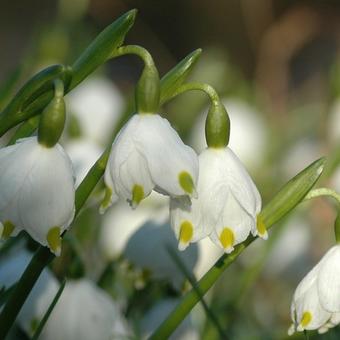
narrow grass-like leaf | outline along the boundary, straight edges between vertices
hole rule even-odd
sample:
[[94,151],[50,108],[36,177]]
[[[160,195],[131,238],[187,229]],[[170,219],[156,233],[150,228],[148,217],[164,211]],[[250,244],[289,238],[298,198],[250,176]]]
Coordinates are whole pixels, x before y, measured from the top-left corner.
[[217,318],[213,312],[209,307],[205,301],[203,295],[205,295],[201,292],[196,279],[192,273],[188,270],[176,251],[171,245],[166,245],[167,250],[169,254],[178,268],[190,283],[193,289],[196,293],[205,311],[207,316],[211,321],[216,328],[218,332],[221,339],[227,340],[228,338],[221,326]]
[[64,280],[61,284],[59,289],[50,305],[41,321],[40,322],[38,326],[33,335],[32,340],[37,340],[39,337],[49,317],[57,303],[65,287],[66,281],[64,278]]
[[198,59],[202,51],[201,49],[197,49],[191,53],[181,61],[173,68],[162,77],[161,82],[161,86],[160,101],[161,105],[172,98],[176,94],[176,90],[180,87],[186,79],[192,70]]
[[104,29],[86,49],[75,62],[72,66],[73,72],[72,81],[70,85],[71,90],[90,74],[99,66],[105,63],[115,49],[122,45],[123,42],[127,33],[133,25],[137,12],[135,9],[126,13],[116,20],[110,25]]

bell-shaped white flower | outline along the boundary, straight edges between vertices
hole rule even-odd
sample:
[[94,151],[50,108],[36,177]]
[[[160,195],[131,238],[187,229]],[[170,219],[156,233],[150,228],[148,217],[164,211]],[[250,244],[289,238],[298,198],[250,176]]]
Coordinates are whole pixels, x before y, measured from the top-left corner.
[[240,161],[230,148],[208,148],[199,155],[199,178],[197,187],[198,199],[176,198],[172,199],[170,206],[172,226],[179,241],[179,249],[183,250],[191,243],[208,236],[227,253],[233,251],[235,245],[245,240],[250,232],[263,238],[267,239],[267,233],[264,224],[257,216],[261,209],[261,197],[254,183]]
[[85,279],[75,281],[68,281],[61,296],[53,310],[41,334],[41,339],[49,340],[80,339],[84,340],[103,339],[129,339],[132,335],[127,323],[120,310],[118,304],[114,302],[108,294],[89,280]]
[[291,316],[293,323],[288,332],[291,336],[295,331],[314,330],[318,329],[319,333],[323,333],[340,323],[340,245],[336,245],[329,250],[319,262],[304,278],[300,283],[295,291],[291,308]]
[[149,195],[153,189],[159,192],[173,196],[191,195],[195,196],[195,187],[198,175],[198,160],[194,151],[183,143],[176,131],[172,128],[167,120],[156,114],[135,114],[122,129],[114,141],[104,177],[107,188],[107,194],[102,205],[102,211],[120,197],[128,201],[132,207],[136,207],[142,199]]
[[59,256],[61,248],[60,234],[70,225],[74,215],[74,201],[75,195],[73,171],[71,161],[61,146],[57,144],[52,147],[46,147],[38,143],[37,137],[30,137],[19,141],[14,145],[0,149],[0,220],[3,225],[2,237],[14,236],[21,230],[28,232],[32,238],[41,244],[49,247],[52,252]]

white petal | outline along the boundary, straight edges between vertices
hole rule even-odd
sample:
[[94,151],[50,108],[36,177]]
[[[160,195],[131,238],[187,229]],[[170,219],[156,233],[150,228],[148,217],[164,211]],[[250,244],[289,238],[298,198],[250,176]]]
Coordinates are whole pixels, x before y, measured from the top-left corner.
[[173,196],[178,196],[187,194],[180,185],[179,180],[179,174],[185,172],[189,174],[193,180],[194,186],[197,182],[198,172],[198,161],[197,156],[193,149],[183,143],[176,131],[173,129],[167,120],[155,114],[151,115],[143,114],[145,115],[138,115],[139,122],[138,127],[133,136],[136,144],[140,151],[146,158],[152,178],[155,184],[162,190]]
[[253,181],[246,170],[241,162],[238,158],[233,152],[230,148],[225,148],[225,162],[227,165],[227,169],[226,176],[227,176],[230,188],[233,193],[235,197],[244,208],[250,215],[254,217],[260,212],[262,203],[260,194]]
[[149,195],[154,186],[148,167],[147,160],[139,150],[139,149],[133,138],[133,135],[138,128],[138,124],[139,120],[136,114],[130,120],[122,129],[114,141],[106,170],[104,179],[107,186],[111,189],[113,193],[129,201],[132,201],[132,194],[134,186],[137,185],[141,187],[145,197]]
[[320,302],[325,309],[330,312],[340,312],[340,245],[335,246],[327,253],[328,255],[325,261],[321,264],[320,269],[318,275],[318,287]]
[[170,201],[170,218],[171,226],[174,231],[176,236],[179,241],[179,249],[184,250],[190,243],[195,242],[207,236],[204,227],[203,222],[203,218],[199,200],[194,200],[190,201],[189,197],[179,197],[177,198],[172,198]]
[[[36,146],[37,144],[35,136],[21,141],[14,145],[0,149],[0,185],[1,189],[0,200],[0,212],[8,210],[10,205],[13,205],[17,194],[24,182],[26,173],[32,168],[38,156]],[[17,224],[15,220],[11,222]]]
[[247,239],[252,228],[255,223],[254,219],[247,214],[247,213],[234,197],[233,194],[230,194],[225,204],[221,217],[218,222],[214,231],[211,235],[211,239],[219,246],[223,248],[223,237],[221,237],[222,233],[226,228],[232,232],[232,239],[228,240],[232,242],[230,245],[227,241],[229,249],[224,249],[228,252],[232,251],[233,247]]
[[39,158],[32,169],[26,176],[25,181],[21,189],[18,199],[18,209],[19,217],[23,227],[30,233],[30,235],[40,243],[46,245],[46,236],[50,228],[58,226],[62,231],[66,229],[73,219],[74,213],[74,195],[75,195],[72,165],[70,160],[61,147],[58,145],[52,148],[41,147]]
[[[308,330],[314,330],[319,328],[324,325],[331,316],[332,315],[328,312],[321,306],[318,294],[316,281],[315,279],[311,286],[304,293],[300,298],[294,301],[296,310],[296,321],[298,325],[297,330],[301,331],[305,329]],[[310,321],[305,325],[301,324],[305,313],[310,313],[311,317]]]

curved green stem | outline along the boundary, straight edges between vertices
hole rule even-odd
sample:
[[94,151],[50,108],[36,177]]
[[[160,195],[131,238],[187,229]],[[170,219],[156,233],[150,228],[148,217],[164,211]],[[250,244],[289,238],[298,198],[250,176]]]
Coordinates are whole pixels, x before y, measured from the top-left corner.
[[192,82],[190,83],[186,83],[182,85],[174,92],[173,97],[174,97],[188,91],[191,91],[196,90],[201,91],[205,93],[209,96],[210,101],[214,104],[219,104],[220,100],[219,96],[216,90],[210,85],[205,83],[197,82]]
[[311,190],[306,196],[304,200],[306,201],[311,199],[323,196],[328,196],[334,198],[340,205],[340,194],[339,194],[333,190],[328,188],[316,188],[318,189]]
[[136,45],[125,45],[127,46],[122,46],[112,52],[108,59],[109,59],[125,55],[133,54],[141,58],[144,62],[145,66],[152,67],[155,65],[152,57],[150,53],[144,48],[140,46]]

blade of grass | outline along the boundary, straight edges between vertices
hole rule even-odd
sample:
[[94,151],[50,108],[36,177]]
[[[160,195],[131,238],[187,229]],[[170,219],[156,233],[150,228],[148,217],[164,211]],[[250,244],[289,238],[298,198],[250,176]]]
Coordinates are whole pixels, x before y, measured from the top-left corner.
[[59,289],[50,305],[41,321],[40,322],[32,338],[32,340],[37,340],[39,337],[49,317],[57,303],[65,287],[66,282],[65,278],[59,288]]
[[205,311],[207,316],[215,326],[218,332],[221,339],[227,340],[228,337],[222,328],[217,318],[213,312],[209,307],[204,299],[204,295],[201,291],[199,287],[196,279],[192,273],[188,270],[176,251],[169,243],[166,247],[167,250],[172,259],[180,270],[190,283],[193,289],[197,295]]

